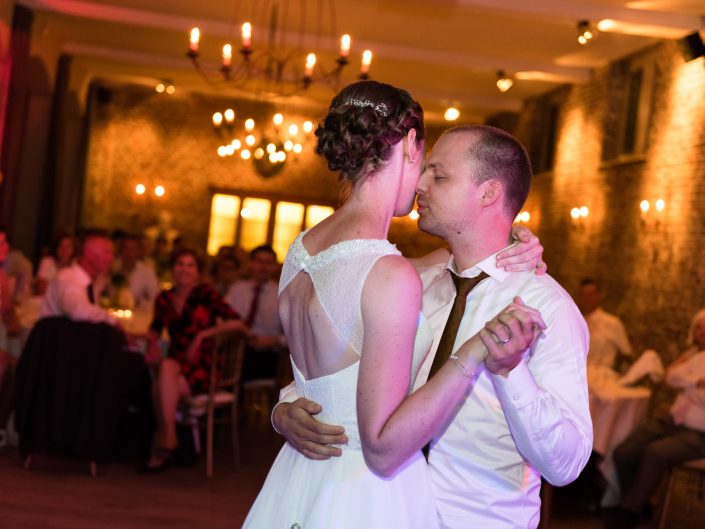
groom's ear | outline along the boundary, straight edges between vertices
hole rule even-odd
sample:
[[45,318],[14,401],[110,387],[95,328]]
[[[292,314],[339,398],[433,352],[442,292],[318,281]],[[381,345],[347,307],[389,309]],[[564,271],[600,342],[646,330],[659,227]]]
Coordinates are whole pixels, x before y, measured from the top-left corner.
[[482,192],[481,199],[481,203],[483,207],[488,207],[502,200],[504,188],[501,182],[495,179],[491,179],[479,184]]

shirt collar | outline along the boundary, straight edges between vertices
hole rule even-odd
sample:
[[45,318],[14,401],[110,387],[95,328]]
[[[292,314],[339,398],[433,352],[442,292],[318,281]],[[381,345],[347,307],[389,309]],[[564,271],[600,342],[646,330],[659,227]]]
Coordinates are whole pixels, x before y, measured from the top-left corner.
[[519,243],[515,242],[510,245],[495,253],[487,257],[470,268],[458,272],[456,268],[455,258],[451,254],[445,269],[462,277],[477,277],[481,272],[485,272],[489,276],[501,282],[507,277],[510,273],[496,266],[497,256],[498,253],[514,246]]

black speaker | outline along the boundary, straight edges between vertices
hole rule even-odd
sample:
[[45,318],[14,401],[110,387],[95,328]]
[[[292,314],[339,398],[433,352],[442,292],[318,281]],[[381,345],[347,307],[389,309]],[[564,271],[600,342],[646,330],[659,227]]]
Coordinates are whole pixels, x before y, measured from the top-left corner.
[[691,61],[701,56],[705,56],[705,46],[699,32],[696,31],[682,38],[677,41],[684,59],[686,61]]

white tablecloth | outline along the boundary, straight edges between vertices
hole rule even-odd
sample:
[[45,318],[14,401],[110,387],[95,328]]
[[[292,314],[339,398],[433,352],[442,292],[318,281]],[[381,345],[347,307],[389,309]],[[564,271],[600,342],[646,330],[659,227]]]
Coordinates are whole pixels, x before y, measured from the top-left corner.
[[602,506],[614,505],[618,502],[620,493],[616,471],[612,457],[612,452],[645,418],[651,393],[650,389],[638,387],[622,387],[615,384],[607,384],[590,387],[590,408],[594,433],[593,450],[605,458],[599,468],[607,482],[607,489],[602,499]]

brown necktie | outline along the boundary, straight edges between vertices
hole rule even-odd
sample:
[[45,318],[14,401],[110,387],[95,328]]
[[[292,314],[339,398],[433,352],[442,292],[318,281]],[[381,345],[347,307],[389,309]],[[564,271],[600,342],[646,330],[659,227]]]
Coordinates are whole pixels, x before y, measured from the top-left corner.
[[485,272],[481,272],[477,277],[470,278],[460,277],[453,273],[451,275],[456,288],[456,295],[447,321],[442,334],[432,365],[429,375],[429,379],[438,371],[451,355],[460,323],[464,314],[468,295],[472,289],[488,276]]

